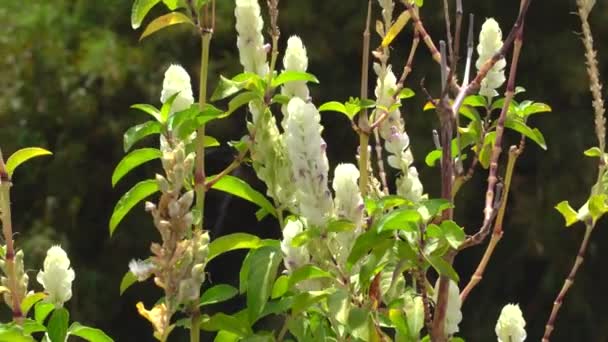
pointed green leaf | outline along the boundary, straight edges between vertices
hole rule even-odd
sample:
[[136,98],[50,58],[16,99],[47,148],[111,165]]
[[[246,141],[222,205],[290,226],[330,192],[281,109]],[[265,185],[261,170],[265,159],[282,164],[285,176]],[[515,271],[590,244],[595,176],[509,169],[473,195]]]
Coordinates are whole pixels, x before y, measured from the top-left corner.
[[275,88],[280,86],[286,83],[300,81],[316,83],[319,83],[319,80],[313,75],[309,73],[305,72],[295,71],[291,70],[287,70],[280,73],[277,77],[272,80],[272,87]]
[[590,148],[585,151],[584,150],[584,155],[590,157],[601,157],[603,154],[599,147],[593,147],[591,148]]
[[260,77],[252,73],[244,73],[236,76],[232,80],[220,75],[220,80],[218,85],[211,96],[210,101],[217,101],[228,97],[237,93],[245,88],[249,82],[252,82],[256,77],[258,78]]
[[271,294],[273,285],[276,278],[278,267],[282,258],[281,253],[279,248],[266,246],[268,247],[262,247],[253,251],[251,256],[249,273],[247,282],[248,286],[247,293],[247,306],[249,321],[254,322],[259,318]]
[[25,327],[22,327],[13,323],[7,324],[0,324],[0,341],[15,342],[32,342],[36,341],[32,336],[28,336],[25,331]]
[[551,112],[552,108],[548,105],[544,103],[540,103],[534,102],[527,106],[523,109],[522,114],[525,117],[527,117],[534,114],[546,112]]
[[404,336],[411,336],[409,329],[404,313],[401,309],[397,308],[390,308],[388,312],[389,318],[394,325],[398,332]]
[[130,128],[125,132],[123,140],[123,147],[125,152],[128,152],[135,143],[147,136],[160,133],[162,129],[162,125],[156,121],[149,121],[142,124],[137,125]]
[[112,214],[109,225],[110,235],[112,235],[118,225],[130,210],[141,201],[151,195],[159,191],[159,188],[156,180],[146,180],[136,184],[136,185],[123,195],[117,203]]
[[482,147],[481,152],[479,152],[479,161],[484,169],[488,169],[489,165],[491,161],[491,155],[492,151],[496,138],[496,132],[492,131],[485,135],[484,140]]
[[147,14],[155,5],[162,0],[135,0],[132,7],[131,16],[131,25],[134,30],[140,27],[143,20]]
[[593,220],[596,221],[604,215],[608,211],[607,200],[607,195],[603,194],[593,195],[589,200],[589,212]]
[[137,278],[133,273],[129,271],[127,272],[126,272],[121,281],[120,286],[120,295],[121,295],[132,285],[139,280]]
[[232,286],[225,284],[218,284],[208,289],[201,295],[200,299],[199,306],[204,306],[226,301],[232,298],[238,294],[238,290]]
[[184,0],[163,0],[163,2],[167,7],[169,10],[173,11],[178,8],[183,7],[184,7]]
[[53,303],[45,302],[41,301],[37,303],[36,302],[35,307],[34,316],[36,321],[42,325],[50,313],[54,310],[55,307]]
[[153,106],[148,104],[135,104],[130,107],[130,108],[135,109],[137,109],[144,112],[148,114],[154,118],[159,122],[162,122],[160,114],[160,110]]
[[47,295],[43,292],[34,292],[36,293],[31,293],[29,294],[22,300],[21,305],[21,310],[24,316],[27,316],[27,314],[33,305],[45,298]]
[[289,287],[289,276],[285,275],[280,275],[276,280],[273,286],[273,288],[271,292],[271,298],[274,299],[281,297],[288,291]]
[[395,21],[387,32],[385,36],[382,41],[381,46],[384,48],[388,47],[396,37],[403,29],[409,20],[410,18],[410,14],[408,10],[404,10],[400,15]]
[[194,24],[190,18],[184,14],[180,12],[172,12],[157,18],[150,22],[140,37],[140,41],[146,37],[152,34],[169,26],[180,24],[188,24],[194,26]]
[[65,341],[67,334],[68,330],[69,316],[69,312],[64,308],[56,308],[53,312],[49,321],[47,329],[48,329],[48,336],[52,342],[60,342]]
[[452,220],[446,220],[441,223],[441,229],[445,238],[453,249],[458,249],[464,241],[466,237],[465,231]]
[[154,160],[160,158],[162,154],[160,150],[153,148],[145,148],[141,149],[138,149],[131,152],[122,159],[116,167],[113,173],[112,178],[112,186],[114,187],[120,179],[122,179],[125,175],[138,166],[143,164],[149,161]]
[[348,120],[352,120],[353,116],[349,115],[344,104],[341,103],[336,101],[333,101],[325,103],[318,108],[319,112],[328,111],[333,111],[341,113],[345,115],[350,119]]
[[311,306],[317,303],[326,298],[331,294],[337,290],[334,288],[329,288],[324,290],[318,291],[310,291],[298,294],[294,299],[292,306],[292,312],[294,316],[295,316],[306,310]]
[[228,111],[223,114],[222,113],[222,117],[227,117],[241,107],[256,99],[260,99],[258,95],[255,92],[250,91],[239,94],[232,99],[230,101],[228,105]]
[[[226,175],[213,184],[212,189],[213,189],[225,192],[241,198],[258,205],[272,215],[276,217],[276,210],[270,201],[263,195],[259,192],[255,190],[246,182],[234,176]],[[213,179],[214,175],[208,178]]]
[[[23,332],[28,335],[39,332],[46,332],[46,327],[42,324],[34,320],[30,319],[26,319],[23,323]],[[1,336],[0,337],[0,341],[4,341]]]
[[5,169],[9,177],[10,178],[15,170],[18,166],[32,158],[40,156],[48,155],[52,155],[52,152],[42,148],[34,147],[30,147],[21,149],[15,152],[6,160]]
[[474,107],[481,107],[485,108],[487,105],[487,101],[486,97],[479,95],[469,95],[464,99],[463,104],[464,105],[468,105]]
[[223,313],[219,313],[210,317],[206,317],[202,319],[201,325],[201,329],[208,331],[217,331],[222,330],[230,332],[237,335],[242,338],[252,334],[251,330],[248,323],[242,321],[233,315],[227,315]]
[[324,278],[331,278],[332,276],[328,271],[323,270],[316,266],[312,265],[306,265],[299,268],[292,272],[289,279],[289,283],[288,287],[291,288],[300,282],[311,279]]
[[516,117],[508,117],[505,122],[505,127],[509,128],[518,132],[529,138],[538,144],[542,149],[546,150],[547,148],[546,143],[544,137],[540,131],[535,128],[531,128],[525,124],[522,120]]
[[103,330],[82,325],[77,322],[71,324],[68,330],[68,335],[77,336],[87,341],[94,342],[113,342],[114,340],[102,331]]
[[240,249],[254,249],[259,247],[263,245],[263,241],[258,237],[254,235],[246,233],[235,233],[223,236],[222,236],[212,240],[209,245],[209,249],[208,262],[220,255],[229,251]]
[[447,276],[452,280],[458,283],[459,281],[459,276],[450,264],[443,259],[443,257],[439,256],[429,255],[425,255],[425,257],[429,262],[434,269],[442,276]]
[[406,99],[411,98],[415,96],[415,92],[412,89],[408,88],[403,88],[399,94],[399,99]]
[[376,227],[378,233],[389,230],[417,230],[417,224],[423,219],[416,209],[398,209],[391,212],[383,217],[377,222]]

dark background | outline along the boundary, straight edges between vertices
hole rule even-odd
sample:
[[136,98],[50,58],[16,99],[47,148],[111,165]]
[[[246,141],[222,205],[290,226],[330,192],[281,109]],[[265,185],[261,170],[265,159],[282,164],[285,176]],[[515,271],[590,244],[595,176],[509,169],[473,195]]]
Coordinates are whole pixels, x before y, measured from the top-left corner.
[[[152,341],[149,324],[136,314],[135,303],[142,299],[149,307],[161,294],[151,283],[138,284],[119,297],[118,286],[130,259],[148,256],[149,243],[159,237],[141,205],[130,213],[111,239],[108,233],[108,223],[115,201],[138,180],[152,177],[160,165],[154,162],[137,170],[112,189],[109,176],[122,155],[122,133],[129,127],[146,119],[145,114],[128,109],[133,102],[158,104],[164,70],[171,63],[181,63],[196,80],[199,69],[199,41],[189,30],[174,27],[141,42],[129,24],[131,0],[86,1],[82,0],[15,1],[1,0],[0,9],[0,144],[5,157],[20,147],[39,146],[52,150],[55,156],[32,161],[14,174],[13,205],[17,244],[25,250],[32,286],[39,288],[33,279],[48,247],[59,242],[70,254],[76,274],[74,295],[68,306],[74,320],[102,328],[119,341]],[[465,303],[461,334],[469,341],[495,340],[494,325],[503,304],[519,302],[527,321],[528,340],[539,340],[554,299],[574,259],[584,229],[579,225],[567,230],[553,205],[567,198],[576,208],[583,203],[596,176],[595,164],[581,152],[596,144],[582,46],[577,33],[580,29],[574,0],[533,1],[526,25],[524,46],[517,82],[529,90],[520,97],[548,103],[555,111],[532,118],[532,125],[542,129],[550,149],[543,151],[531,142],[516,167],[505,225],[505,233],[483,280]],[[319,0],[283,0],[280,5],[281,47],[292,33],[302,36],[310,54],[310,69],[322,82],[311,91],[317,105],[329,100],[344,100],[359,93],[360,48],[366,1]],[[605,221],[601,221],[593,236],[586,259],[558,319],[553,341],[608,341],[608,305],[605,243],[608,239]],[[439,194],[438,170],[424,166],[424,156],[432,149],[431,130],[437,127],[435,113],[421,111],[424,100],[419,84],[422,77],[435,95],[439,69],[430,59],[428,51],[421,45],[408,84],[419,95],[405,104],[405,121],[425,189],[433,197]],[[252,204],[211,192],[205,214],[213,237],[242,230],[269,237],[279,236],[277,224],[269,219],[256,223]],[[234,1],[218,1],[218,24],[212,45],[211,82],[213,88],[220,73],[230,76],[239,72],[233,14]],[[330,113],[322,115],[331,164],[353,161],[357,140],[344,117]],[[481,170],[457,197],[456,218],[471,233],[481,224],[486,174]],[[475,12],[477,33],[482,18],[494,16],[507,34],[516,16],[520,1],[507,1],[465,1],[465,13]],[[590,18],[594,30],[602,74],[608,75],[608,4],[599,0]],[[209,264],[212,283],[237,283],[241,253],[232,253]],[[211,124],[208,132],[224,141],[245,135],[243,110],[224,121]],[[427,1],[420,15],[436,41],[445,37],[440,1]],[[463,252],[455,261],[464,287],[484,250],[483,246]],[[410,46],[411,24],[395,43],[392,61],[400,71]],[[226,146],[209,152],[209,173],[219,170],[233,158]],[[236,171],[238,175],[264,190],[248,166]],[[238,300],[210,310],[234,310],[244,301]],[[517,142],[518,136],[507,134],[507,145]],[[160,15],[166,10],[159,5],[151,14]]]

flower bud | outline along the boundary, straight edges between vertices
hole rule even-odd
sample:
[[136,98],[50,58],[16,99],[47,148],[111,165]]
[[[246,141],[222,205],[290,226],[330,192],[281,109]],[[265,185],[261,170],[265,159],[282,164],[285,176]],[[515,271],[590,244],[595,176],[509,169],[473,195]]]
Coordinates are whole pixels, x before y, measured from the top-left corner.
[[525,322],[522,312],[518,305],[514,304],[508,304],[503,307],[495,328],[495,331],[499,342],[522,342],[526,339]]
[[165,177],[161,176],[163,175],[156,174],[156,180],[160,190],[163,193],[168,193],[169,191],[169,184]]
[[134,259],[129,262],[129,269],[131,273],[137,277],[138,281],[142,282],[149,278],[152,274],[155,268],[154,264],[150,262],[136,259]]
[[194,197],[194,192],[195,191],[191,190],[181,196],[181,197],[178,201],[180,207],[182,211],[186,211],[189,210],[193,203]]
[[164,103],[172,96],[178,93],[171,107],[171,113],[182,111],[189,108],[194,102],[194,100],[189,76],[185,69],[179,65],[171,65],[164,74],[163,87],[161,94],[161,102]]
[[[502,37],[502,33],[498,23],[493,18],[489,18],[483,23],[479,38],[479,43],[477,47],[477,51],[479,55],[476,65],[477,69],[481,69],[484,64],[493,57],[493,55],[503,46]],[[504,69],[506,65],[506,61],[503,57],[493,66],[482,81],[480,87],[479,94],[490,98],[498,95],[496,89],[502,85],[505,81]]]
[[70,299],[72,295],[72,283],[75,278],[74,270],[70,266],[70,261],[65,251],[59,246],[53,246],[47,251],[47,255],[44,261],[44,268],[37,274],[37,281],[42,285],[43,285],[48,296],[46,300],[52,303],[57,307],[62,307],[64,303]]

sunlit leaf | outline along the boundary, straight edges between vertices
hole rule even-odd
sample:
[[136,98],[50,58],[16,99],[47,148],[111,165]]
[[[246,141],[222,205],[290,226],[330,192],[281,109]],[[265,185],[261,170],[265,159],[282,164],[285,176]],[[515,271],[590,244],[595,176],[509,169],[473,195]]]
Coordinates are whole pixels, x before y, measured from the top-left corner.
[[566,226],[568,227],[577,222],[578,220],[577,216],[577,212],[571,207],[568,201],[563,201],[559,203],[554,207],[562,214],[563,218],[564,216]]
[[132,170],[138,166],[143,164],[149,161],[154,160],[160,158],[162,154],[160,150],[153,148],[144,148],[132,151],[121,160],[114,170],[112,177],[112,186],[114,187],[120,179],[121,179]]
[[545,140],[543,135],[538,129],[529,127],[520,119],[516,117],[508,117],[505,122],[505,127],[517,131],[538,144],[542,149],[546,150],[547,148]]
[[55,306],[53,303],[52,303],[40,301],[39,302],[35,304],[34,316],[36,321],[42,324],[43,324],[46,319],[50,313],[54,310]]
[[290,288],[299,282],[311,279],[324,278],[331,278],[332,276],[330,273],[317,267],[313,265],[306,265],[297,269],[292,272],[289,279],[289,283],[288,287]]
[[225,284],[218,284],[206,290],[200,297],[199,306],[203,306],[217,303],[226,301],[232,298],[238,294],[238,290],[232,286]]
[[71,324],[68,330],[68,335],[77,336],[87,341],[94,342],[113,342],[114,340],[102,331],[103,330],[82,325],[77,322]]
[[26,334],[25,328],[15,324],[10,323],[8,324],[0,324],[0,341],[15,342],[32,342],[37,341],[33,337]]
[[274,299],[281,297],[289,290],[289,276],[287,275],[280,275],[276,280],[273,286],[271,293],[271,298]]
[[301,293],[296,296],[292,304],[292,311],[294,315],[296,315],[306,310],[311,306],[319,302],[335,291],[334,287],[319,291],[310,291]]
[[150,35],[154,33],[167,27],[179,24],[189,24],[193,26],[195,25],[190,18],[184,14],[180,12],[172,12],[157,18],[150,22],[140,37],[140,41],[141,40]]
[[212,240],[209,245],[209,249],[208,262],[220,255],[229,251],[240,249],[254,249],[259,247],[263,245],[263,240],[256,236],[251,234],[245,233],[235,233],[223,236],[222,236]]
[[441,223],[441,228],[444,234],[444,236],[452,248],[455,249],[459,248],[464,241],[466,237],[465,233],[462,227],[458,226],[454,221],[450,220],[446,220]]
[[33,292],[29,294],[22,300],[21,305],[21,310],[25,317],[27,314],[33,305],[34,305],[38,302],[43,299],[47,296],[44,292]]
[[237,335],[242,338],[247,336],[252,333],[248,323],[240,320],[234,316],[223,314],[225,313],[218,313],[210,317],[206,317],[202,319],[201,325],[201,329],[208,331],[215,331],[224,330],[232,333]]
[[383,231],[392,230],[399,230],[397,229],[408,230],[417,229],[417,225],[422,219],[421,215],[414,209],[398,209],[391,212],[380,219],[376,225],[376,228],[379,233]]
[[125,132],[123,139],[123,147],[125,152],[128,152],[135,143],[144,138],[150,135],[158,134],[162,131],[162,126],[159,122],[155,121],[149,121],[142,124],[137,125],[130,128]]
[[[213,189],[225,192],[241,198],[258,205],[272,215],[276,217],[276,210],[270,201],[262,194],[254,189],[246,182],[234,176],[226,175],[217,181],[212,187]],[[213,175],[208,179],[213,179]]]
[[132,285],[139,280],[137,278],[133,273],[129,271],[127,272],[126,272],[121,281],[120,286],[120,295],[121,295]]
[[134,30],[140,27],[143,20],[147,14],[155,5],[162,0],[135,0],[132,7],[131,16],[131,25]]
[[584,155],[590,157],[602,157],[603,154],[600,148],[598,147],[594,147],[590,148],[585,151],[584,150]]
[[10,178],[17,167],[23,163],[35,157],[47,155],[52,155],[52,152],[42,148],[34,147],[20,149],[13,153],[6,161],[5,166],[5,170]]
[[410,14],[408,10],[404,10],[401,14],[396,20],[390,28],[383,39],[381,45],[383,48],[388,47],[397,36],[403,29],[409,20],[410,18]]
[[305,72],[295,71],[291,70],[287,70],[280,73],[277,77],[272,80],[272,87],[275,88],[286,83],[300,81],[316,83],[319,83],[319,80],[313,75],[309,73]]
[[440,256],[428,255],[424,256],[431,265],[440,275],[449,277],[452,280],[458,283],[459,281],[459,276],[450,264],[443,259],[444,258]]
[[328,111],[332,111],[341,113],[345,115],[350,119],[351,121],[354,116],[355,115],[351,116],[347,111],[345,105],[339,102],[335,101],[325,103],[318,108],[319,112]]
[[160,122],[164,121],[161,118],[160,114],[160,110],[153,106],[148,104],[134,104],[129,108],[136,109],[148,114],[154,118],[158,121]]
[[268,247],[262,247],[253,251],[250,260],[251,265],[249,271],[247,284],[247,306],[249,321],[252,322],[256,321],[262,312],[271,294],[274,282],[276,278],[278,267],[282,259],[280,248],[266,246]]
[[112,235],[118,225],[130,210],[141,201],[151,195],[159,191],[159,188],[156,180],[146,180],[136,184],[136,185],[123,195],[117,203],[112,214],[109,225],[110,235]]
[[51,341],[65,341],[67,334],[68,330],[69,316],[69,312],[64,308],[56,308],[51,315],[47,328],[48,330],[48,335]]

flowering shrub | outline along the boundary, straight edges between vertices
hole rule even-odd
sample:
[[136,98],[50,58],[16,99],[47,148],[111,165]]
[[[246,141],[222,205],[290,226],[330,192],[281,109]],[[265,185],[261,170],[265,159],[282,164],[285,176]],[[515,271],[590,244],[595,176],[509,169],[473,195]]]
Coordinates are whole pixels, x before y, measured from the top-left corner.
[[[370,51],[370,25],[375,8],[370,0],[364,31],[361,93],[345,102],[314,103],[309,87],[320,81],[309,72],[306,45],[297,35],[289,38],[283,51],[279,45],[279,0],[267,0],[271,43],[265,44],[263,13],[258,0],[235,0],[236,41],[243,73],[229,77],[222,76],[211,96],[207,96],[209,58],[216,17],[214,0],[162,1],[171,12],[151,21],[141,35],[142,39],[170,25],[189,25],[200,35],[202,48],[198,98],[194,97],[189,71],[176,63],[165,71],[158,109],[154,104],[136,104],[131,107],[150,115],[150,120],[131,128],[124,134],[125,157],[117,164],[112,180],[113,186],[137,166],[159,158],[163,167],[155,177],[135,184],[117,203],[108,224],[112,235],[123,219],[138,204],[154,194],[156,199],[144,203],[160,238],[150,244],[150,256],[134,255],[120,286],[121,294],[134,284],[151,279],[164,295],[148,309],[142,301],[136,305],[137,312],[151,324],[153,338],[166,342],[176,328],[190,329],[190,341],[200,341],[200,329],[216,333],[216,341],[328,341],[460,341],[461,307],[480,280],[503,233],[502,228],[512,176],[527,139],[546,149],[544,134],[530,125],[530,116],[552,110],[547,104],[519,99],[526,90],[516,86],[517,67],[522,46],[525,19],[531,0],[521,0],[519,14],[509,34],[503,37],[499,23],[492,18],[484,20],[478,39],[475,76],[471,75],[475,42],[474,18],[470,16],[464,72],[460,81],[460,47],[463,16],[462,1],[457,1],[454,19],[446,10],[447,40],[436,45],[424,26],[422,0],[380,0],[376,31],[382,43]],[[6,245],[0,250],[3,298],[13,312],[13,321],[1,326],[0,340],[30,341],[39,336],[46,341],[65,341],[71,334],[92,341],[112,341],[103,331],[69,322],[69,312],[62,306],[72,297],[71,286],[76,277],[66,253],[59,245],[51,248],[37,277],[45,292],[28,292],[29,278],[25,270],[23,252],[14,247],[10,210],[10,188],[14,169],[27,159],[50,152],[31,147],[17,152],[4,162],[0,155],[0,214]],[[578,0],[596,115],[596,131],[600,145],[584,153],[599,160],[599,177],[587,202],[576,212],[566,201],[556,205],[569,226],[581,220],[587,229],[576,263],[556,301],[543,338],[548,341],[561,303],[576,274],[595,224],[608,209],[607,197],[604,108],[587,17],[594,2]],[[243,233],[211,237],[205,225],[205,194],[214,188],[259,205],[258,220],[271,215],[281,226],[281,240],[265,239]],[[436,149],[426,155],[425,165],[441,169],[441,195],[426,194],[415,165],[404,115],[422,110],[436,111],[439,125],[433,136]],[[247,135],[232,143],[235,159],[215,176],[206,174],[205,151],[221,144],[207,132],[207,123],[227,117],[239,110],[247,111]],[[320,116],[327,111],[343,114],[345,127],[351,127],[361,143],[352,151],[358,164],[340,163],[330,171]],[[455,196],[479,168],[489,169],[482,224],[477,230],[465,229],[454,220]],[[439,66],[440,92],[433,95],[423,87],[428,103],[420,110],[403,103],[417,94],[407,87],[419,45],[423,43]],[[239,249],[248,250],[239,272],[240,287],[210,283],[205,268],[215,257]],[[525,318],[518,305],[506,304],[498,318],[495,330],[498,341],[525,341]],[[490,234],[490,242],[471,280],[462,281],[452,264],[460,251],[482,244]],[[410,54],[399,76],[390,50],[410,25],[413,29]],[[204,306],[228,300],[240,294],[246,298],[246,307],[238,312],[207,314]],[[267,188],[266,196],[230,173],[247,162]],[[162,0],[134,0],[131,26],[138,29],[151,9]],[[521,137],[509,150],[506,167],[498,169],[507,128]],[[259,323],[271,316],[282,316],[282,325],[275,331],[262,330]],[[131,149],[146,136],[159,136],[155,147]],[[368,96],[370,68],[376,80],[373,97]],[[395,180],[387,177],[386,166],[398,171]],[[34,307],[34,319],[26,318]],[[499,95],[506,80],[503,98]]]

